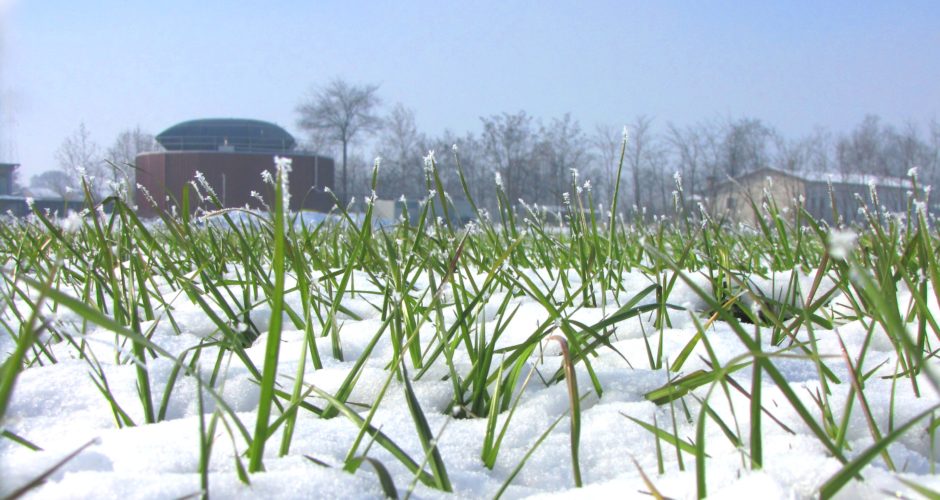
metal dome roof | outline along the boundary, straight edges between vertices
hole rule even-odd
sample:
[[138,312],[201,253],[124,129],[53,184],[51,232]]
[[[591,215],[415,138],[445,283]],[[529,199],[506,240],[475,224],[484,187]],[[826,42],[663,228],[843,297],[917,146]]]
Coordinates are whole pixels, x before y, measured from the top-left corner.
[[296,141],[287,131],[277,125],[259,120],[222,118],[224,119],[201,119],[182,122],[167,129],[156,136],[156,140],[168,151],[221,151],[277,153],[291,151],[296,145]]

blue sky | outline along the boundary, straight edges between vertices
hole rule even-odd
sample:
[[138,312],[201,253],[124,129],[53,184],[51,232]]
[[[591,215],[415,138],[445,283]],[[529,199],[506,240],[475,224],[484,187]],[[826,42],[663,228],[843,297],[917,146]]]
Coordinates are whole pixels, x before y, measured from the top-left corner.
[[621,125],[644,113],[661,126],[670,121],[681,125],[723,117],[755,117],[795,138],[819,126],[843,133],[871,112],[898,126],[909,120],[922,125],[940,116],[940,2],[793,1],[781,2],[362,2],[124,1],[0,0],[0,107],[3,114],[0,159],[23,163],[23,178],[55,166],[55,149],[83,121],[101,147],[107,147],[121,129],[138,126],[155,134],[180,121],[203,117],[244,117],[274,121],[299,136],[294,107],[310,88],[338,76],[357,83],[377,83],[386,108],[399,101],[416,112],[419,128],[428,133],[478,131],[480,116],[523,110],[545,119],[569,112],[589,131],[598,123]]

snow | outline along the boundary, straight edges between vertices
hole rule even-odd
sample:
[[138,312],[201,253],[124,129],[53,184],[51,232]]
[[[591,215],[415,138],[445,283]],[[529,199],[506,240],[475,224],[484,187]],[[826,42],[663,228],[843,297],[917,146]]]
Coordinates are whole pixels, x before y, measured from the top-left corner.
[[[65,341],[51,346],[58,362],[32,366],[20,373],[4,423],[5,428],[43,448],[35,452],[10,440],[0,440],[0,496],[13,492],[86,443],[92,443],[31,493],[28,498],[177,498],[199,493],[200,427],[196,380],[182,374],[173,386],[164,422],[119,428],[111,408],[91,379],[92,364]],[[662,494],[678,499],[696,496],[695,458],[683,452],[681,466],[675,449],[662,442],[664,474],[658,473],[655,438],[626,416],[671,429],[673,408],[679,437],[694,440],[699,405],[695,398],[685,397],[693,421],[684,418],[682,404],[657,406],[643,397],[670,378],[665,368],[650,369],[647,347],[661,345],[669,363],[697,332],[692,316],[703,317],[704,303],[687,284],[677,281],[668,301],[685,309],[670,311],[671,326],[659,330],[649,313],[617,323],[611,349],[602,348],[591,362],[604,393],[599,398],[583,363],[576,366],[579,393],[583,395],[580,452],[584,489],[573,487],[568,418],[564,418],[530,458],[504,495],[508,498],[647,497],[648,488],[632,458]],[[557,342],[544,342],[525,367],[537,371],[525,387],[492,471],[485,468],[480,458],[486,418],[456,419],[446,413],[454,393],[443,362],[413,384],[453,483],[455,498],[493,497],[543,432],[570,408],[566,384],[543,384],[563,362]],[[360,429],[346,418],[322,419],[301,410],[288,456],[277,457],[283,427],[267,442],[264,472],[250,475],[251,485],[239,483],[234,456],[248,448],[236,431],[232,437],[220,422],[216,430],[208,476],[210,494],[217,498],[381,498],[378,478],[368,464],[352,475],[342,471],[344,459]],[[712,498],[803,498],[815,496],[821,485],[840,469],[766,374],[763,378],[763,405],[794,434],[763,416],[764,468],[751,470],[747,446],[735,447],[711,420],[706,428],[707,484]],[[916,397],[907,378],[895,382],[880,376],[893,374],[896,354],[887,335],[876,327],[863,370],[885,363],[867,382],[865,395],[880,430],[887,429],[892,407],[895,426],[905,422],[935,403],[937,396],[924,376],[919,377],[921,396]],[[898,477],[938,490],[940,479],[932,470],[932,444],[923,424],[890,446],[889,452],[902,474],[889,473],[880,458],[864,471],[865,481],[852,481],[840,494],[846,498],[880,498],[895,492],[913,495]],[[382,323],[372,294],[349,294],[343,304],[363,319],[342,316],[339,334],[345,361],[333,359],[328,336],[316,339],[324,367],[316,371],[307,356],[305,382],[332,393],[337,390]],[[116,402],[135,423],[145,420],[137,392],[136,365],[116,362],[115,334],[93,328],[83,336],[95,354]],[[165,290],[181,333],[176,333],[168,321],[157,320],[151,340],[178,357],[215,333],[205,313],[178,293]],[[851,359],[856,360],[869,327],[863,320],[837,321],[834,330],[814,329],[821,353],[833,356],[828,365],[845,383],[830,386],[830,399],[838,409],[852,396],[838,338],[843,339]],[[393,379],[372,423],[418,461],[423,456],[400,382]],[[260,391],[241,361],[226,356],[217,390],[247,429],[252,429]],[[349,400],[355,404],[375,402],[390,375],[386,367],[394,350],[386,334],[372,352]],[[548,313],[533,299],[512,296],[509,309],[519,308],[496,347],[518,345],[549,319]],[[749,399],[732,389],[731,406],[719,386],[706,385],[693,392],[727,422],[736,422],[744,440],[749,436]],[[815,363],[793,357],[773,360],[807,408],[820,418],[812,397],[821,386]],[[626,292],[607,294],[607,305],[568,311],[570,319],[589,324],[599,321],[657,279],[636,270],[621,277]],[[706,332],[711,346],[722,366],[743,359],[748,354],[728,324],[716,320]],[[279,365],[279,383],[287,391],[292,385],[305,333],[285,322]],[[807,291],[815,278],[795,270],[748,280],[754,289],[779,299],[792,277]],[[847,439],[850,458],[873,443],[867,424],[856,403],[849,419]],[[411,487],[414,477],[386,450],[374,443],[367,453],[390,470],[400,495]],[[156,403],[160,402],[175,367],[172,359],[160,358],[147,362]],[[496,291],[482,307],[481,319],[492,334],[506,291]],[[700,341],[680,374],[707,369],[708,353]],[[257,367],[264,363],[265,332],[246,352]],[[212,370],[217,350],[206,347],[197,366],[204,375]],[[418,483],[414,487],[416,498],[442,498],[451,496]],[[252,318],[265,330],[270,309],[262,305],[252,311]],[[14,347],[10,334],[0,335],[0,359],[6,359]],[[731,375],[744,389],[751,386],[750,366]],[[428,323],[420,333],[424,348],[434,336],[435,325]],[[206,394],[203,420],[208,423],[217,404]],[[77,316],[61,310],[57,320],[77,328]],[[357,272],[353,278],[363,293],[371,288],[366,275]],[[471,368],[468,356],[459,352],[454,364],[463,371]],[[772,352],[769,329],[760,329],[763,350]],[[833,317],[846,301],[838,297],[828,307]],[[299,310],[300,295],[291,292],[285,302]],[[457,318],[451,307],[443,319],[448,326]],[[905,305],[911,294],[902,288],[898,300]],[[828,277],[820,287],[820,294],[834,285]],[[698,286],[708,283],[702,275],[692,275]],[[550,281],[545,270],[530,273]],[[305,454],[330,465],[315,465]],[[420,278],[417,286],[428,287],[428,279]],[[308,399],[323,408],[324,400]],[[576,289],[577,275],[568,276]]]

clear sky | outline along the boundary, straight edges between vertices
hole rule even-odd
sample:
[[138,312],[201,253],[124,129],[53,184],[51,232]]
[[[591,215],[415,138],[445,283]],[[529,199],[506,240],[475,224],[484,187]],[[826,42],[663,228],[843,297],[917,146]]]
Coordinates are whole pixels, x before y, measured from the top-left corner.
[[207,117],[243,117],[274,121],[299,136],[294,108],[309,89],[338,76],[354,83],[378,83],[385,107],[398,101],[415,110],[420,130],[432,134],[480,130],[480,116],[523,110],[545,119],[569,112],[589,131],[597,123],[620,125],[641,114],[682,125],[720,117],[755,117],[795,138],[819,126],[843,133],[871,112],[898,126],[909,120],[922,125],[940,115],[940,3],[936,1],[737,1],[559,2],[551,1],[447,2],[259,1],[0,0],[0,159],[23,163],[23,181],[36,172],[55,167],[55,149],[83,122],[104,149],[122,129],[138,126],[155,134],[182,120]]

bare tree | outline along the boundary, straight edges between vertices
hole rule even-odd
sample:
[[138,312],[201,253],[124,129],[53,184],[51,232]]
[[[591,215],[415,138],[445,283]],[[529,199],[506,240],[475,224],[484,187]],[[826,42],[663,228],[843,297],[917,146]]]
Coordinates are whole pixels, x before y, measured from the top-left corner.
[[644,172],[644,191],[651,193],[658,193],[658,196],[651,196],[645,203],[650,213],[665,214],[674,208],[674,199],[672,194],[675,190],[675,184],[674,171],[670,171],[668,150],[660,140],[650,142],[644,156],[645,167]]
[[104,169],[99,146],[92,140],[89,132],[82,122],[75,131],[63,141],[56,153],[56,158],[59,164],[60,169],[73,178],[76,182],[84,176],[90,184],[94,194],[103,196],[105,189],[100,181],[106,177],[107,173]]
[[927,140],[930,153],[930,159],[924,167],[926,171],[924,174],[927,182],[936,184],[940,179],[940,122],[935,118],[929,123],[928,138]]
[[380,100],[376,94],[378,85],[353,85],[341,79],[334,79],[324,87],[315,90],[297,106],[296,110],[300,116],[297,124],[303,129],[309,131],[314,135],[320,134],[332,142],[340,144],[342,148],[342,189],[341,198],[345,204],[348,196],[348,172],[347,165],[348,149],[351,142],[362,133],[368,134],[377,130],[381,123],[380,118],[374,114],[375,108],[380,105]]
[[[420,150],[425,152],[434,151],[434,155],[437,173],[447,194],[452,197],[465,198],[459,176],[453,150],[456,145],[459,150],[468,154],[462,154],[461,165],[467,175],[468,160],[471,168],[475,168],[474,159],[477,152],[469,150],[465,147],[461,149],[459,144],[465,144],[466,139],[458,137],[452,130],[445,130],[440,136],[428,138],[422,135],[422,146]],[[421,194],[423,194],[423,176],[422,175]]]
[[423,189],[422,147],[427,141],[424,136],[418,132],[413,111],[398,103],[385,119],[379,139],[379,154],[382,158],[382,166],[380,170],[379,195],[385,197],[396,197],[403,195],[415,198]]
[[822,127],[816,127],[808,136],[804,138],[804,143],[807,150],[807,168],[812,171],[817,172],[830,172],[834,166],[833,151],[834,151],[832,135],[828,130]]
[[[487,118],[482,116],[483,130],[482,140],[486,157],[494,166],[496,170],[500,175],[504,191],[512,204],[522,196],[526,189],[521,185],[521,179],[530,171],[534,142],[534,135],[532,129],[532,118],[523,111],[513,114],[504,113]],[[534,183],[535,179],[527,179],[530,186]]]
[[480,208],[495,208],[494,167],[487,159],[485,149],[479,140],[470,132],[461,137],[446,129],[441,136],[430,140],[427,149],[435,149],[439,173],[447,192],[456,198],[464,198],[463,186],[460,182],[457,166],[457,161],[459,157],[460,168],[467,183],[467,188],[474,203]]
[[535,200],[556,205],[561,202],[563,193],[569,190],[571,181],[570,171],[575,170],[579,171],[588,165],[590,160],[590,154],[587,148],[587,139],[584,135],[578,121],[571,118],[570,113],[566,113],[562,118],[553,119],[549,125],[540,129],[537,152],[541,170],[542,183]]
[[673,124],[669,124],[666,139],[668,143],[672,148],[678,165],[678,171],[681,175],[685,194],[691,199],[695,199],[700,195],[699,180],[701,170],[704,165],[707,145],[707,140],[701,128],[692,126],[681,129]]
[[936,123],[928,133],[934,136],[923,137],[916,124],[908,123],[900,131],[889,124],[883,124],[878,116],[868,115],[862,121],[850,134],[840,137],[836,143],[836,163],[841,174],[861,173],[895,177],[905,177],[912,167],[923,167],[926,176],[932,179],[937,159],[937,136]]
[[31,194],[41,196],[42,190],[50,192],[63,199],[73,198],[77,197],[78,183],[76,178],[62,170],[49,170],[31,177],[29,190]]
[[309,130],[303,141],[299,141],[297,148],[298,150],[324,156],[335,157],[337,152],[337,143],[327,134],[321,130]]
[[896,172],[896,176],[906,176],[911,169],[917,167],[931,171],[936,154],[927,140],[921,137],[919,128],[912,122],[907,122],[901,132],[897,133],[894,138],[896,145],[893,149],[898,157],[899,168]]
[[809,167],[812,153],[811,144],[808,139],[803,138],[799,139],[788,139],[778,134],[773,139],[775,146],[775,153],[772,161],[772,165],[779,170],[792,173],[801,173]]
[[880,118],[874,115],[866,115],[862,121],[849,135],[840,137],[836,146],[837,164],[839,172],[844,175],[858,173],[881,175],[889,175],[891,169],[887,157],[887,146],[888,138],[893,132],[890,128],[881,126]]
[[638,116],[630,127],[630,138],[628,142],[625,161],[631,171],[633,192],[634,190],[633,203],[637,209],[643,209],[643,198],[641,193],[649,186],[644,186],[643,173],[650,160],[650,148],[654,138],[651,131],[652,119],[646,116]]
[[[345,201],[348,205],[355,197],[360,203],[364,200],[371,194],[371,175],[373,163],[372,159],[365,152],[358,148],[352,148],[348,154],[350,190],[348,194],[350,196]],[[355,211],[363,206],[359,205],[359,208],[354,208]]]
[[610,205],[615,189],[623,139],[623,132],[621,128],[600,124],[595,126],[595,131],[591,139],[591,144],[595,153],[594,158],[598,164],[597,175],[600,179],[599,198],[604,200],[606,205]]
[[106,156],[111,180],[116,183],[126,183],[129,190],[135,185],[135,174],[134,167],[137,155],[148,152],[158,150],[159,146],[152,134],[142,131],[139,126],[132,129],[127,129],[119,133],[111,147],[107,149]]
[[770,155],[769,147],[775,132],[760,121],[755,119],[745,118],[728,122],[725,127],[724,139],[722,145],[724,173],[730,177],[736,177],[769,165]]

